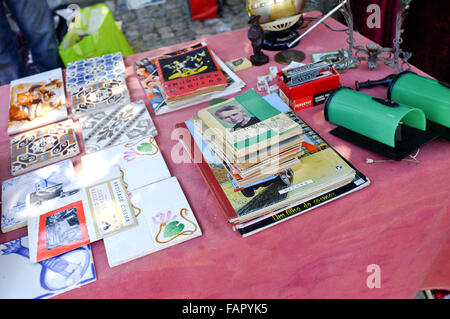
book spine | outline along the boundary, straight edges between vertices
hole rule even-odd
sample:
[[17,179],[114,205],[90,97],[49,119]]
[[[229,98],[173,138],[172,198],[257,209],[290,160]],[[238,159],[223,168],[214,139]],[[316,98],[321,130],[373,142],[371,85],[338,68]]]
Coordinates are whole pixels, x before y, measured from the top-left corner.
[[201,156],[201,162],[199,163],[195,161],[195,154],[202,154],[196,143],[194,139],[191,135],[185,123],[180,123],[175,125],[175,128],[188,133],[180,135],[178,139],[184,147],[188,153],[191,159],[199,170],[202,176],[216,200],[218,202],[224,216],[228,222],[232,219],[238,217],[235,211],[223,192],[212,171],[203,156]]

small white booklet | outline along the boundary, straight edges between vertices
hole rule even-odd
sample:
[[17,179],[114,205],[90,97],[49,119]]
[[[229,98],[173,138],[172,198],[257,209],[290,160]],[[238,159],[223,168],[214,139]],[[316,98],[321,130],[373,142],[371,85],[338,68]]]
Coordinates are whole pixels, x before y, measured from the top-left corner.
[[128,194],[126,187],[122,179],[122,175],[118,166],[114,166],[105,174],[99,173],[82,174],[67,187],[72,191],[69,196],[50,199],[41,205],[38,211],[39,215],[28,217],[28,229],[30,258],[30,262],[39,262],[103,238],[128,227],[137,226],[137,221]]
[[132,260],[186,241],[202,235],[201,229],[176,177],[172,177],[162,181],[142,187],[131,192],[130,198],[134,206],[138,221],[138,226],[124,230],[119,233],[104,238],[104,242],[109,265],[113,267]]
[[111,165],[118,165],[123,173],[124,180],[127,186],[128,191],[132,191],[142,186],[168,178],[171,176],[163,157],[154,137],[149,136],[142,138],[133,140],[123,144],[112,147],[93,153],[85,155],[81,158],[83,170],[87,175],[92,174],[96,174],[108,171]]
[[72,192],[67,187],[75,177],[72,160],[68,159],[13,178],[6,180],[2,182],[2,208],[1,231],[6,232],[14,230],[18,228],[26,226],[28,216],[32,214],[38,208],[49,199],[59,197],[67,197]]
[[96,280],[95,268],[90,245],[85,245],[56,257],[51,258],[39,263],[30,263],[29,258],[28,237],[24,236],[2,244],[0,244],[0,267],[1,271],[0,282],[0,299],[45,299],[92,282]]

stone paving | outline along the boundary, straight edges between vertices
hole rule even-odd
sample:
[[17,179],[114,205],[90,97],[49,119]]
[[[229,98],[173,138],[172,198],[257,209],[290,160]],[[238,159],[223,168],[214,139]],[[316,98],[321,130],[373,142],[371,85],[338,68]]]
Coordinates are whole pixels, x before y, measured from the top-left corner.
[[[193,21],[191,17],[188,0],[167,0],[164,4],[152,5],[136,10],[129,10],[126,0],[108,0],[103,2],[110,8],[114,15],[116,21],[122,21],[122,29],[135,53],[146,51],[178,43],[196,39],[241,28],[248,27],[248,15],[245,9],[245,0],[223,0],[223,6],[222,15],[218,18],[203,20],[197,20]],[[323,12],[327,12],[333,8],[338,0],[307,0],[304,11],[319,10]],[[78,4],[81,7],[92,5],[103,1],[83,0],[47,0],[51,8],[67,6],[72,3]]]

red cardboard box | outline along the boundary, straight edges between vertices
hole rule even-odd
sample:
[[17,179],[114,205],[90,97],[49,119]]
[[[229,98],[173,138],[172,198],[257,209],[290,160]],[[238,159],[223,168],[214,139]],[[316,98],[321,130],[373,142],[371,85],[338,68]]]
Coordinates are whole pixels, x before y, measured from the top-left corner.
[[323,103],[328,95],[335,89],[339,87],[339,73],[330,66],[331,75],[316,79],[290,88],[283,80],[282,71],[278,72],[277,77],[277,84],[279,88],[279,96],[295,111],[301,110],[310,107]]

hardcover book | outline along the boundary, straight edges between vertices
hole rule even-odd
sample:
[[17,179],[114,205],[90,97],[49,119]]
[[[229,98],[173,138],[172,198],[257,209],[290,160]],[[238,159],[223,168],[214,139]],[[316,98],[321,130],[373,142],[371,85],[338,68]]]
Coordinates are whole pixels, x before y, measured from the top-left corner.
[[100,173],[96,175],[104,175],[98,180],[94,174],[84,174],[67,187],[72,190],[69,196],[52,198],[39,208],[38,215],[28,217],[28,233],[29,239],[30,261],[34,263],[54,257],[133,226],[138,224],[119,168],[115,166],[105,175]]
[[73,121],[69,119],[65,121],[49,125],[41,128],[17,135],[11,138],[10,142],[11,150],[11,175],[18,175],[26,172],[35,169],[72,157],[80,153],[80,150],[74,130]]
[[109,54],[68,63],[66,71],[66,85],[67,91],[71,93],[81,87],[84,87],[93,84],[105,82],[114,79],[121,79],[125,80],[126,76],[126,71],[121,52],[116,52],[118,53]]
[[355,168],[356,172],[355,178],[347,184],[332,190],[316,195],[271,213],[234,226],[234,229],[238,231],[243,237],[246,237],[285,221],[309,211],[339,198],[366,187],[370,185],[370,180],[362,173]]
[[132,260],[181,243],[202,235],[201,229],[176,177],[173,177],[142,187],[131,192],[130,196],[135,208],[139,226],[128,229],[104,239],[104,242],[109,265],[113,267]]
[[163,88],[164,99],[168,102],[192,97],[197,95],[226,89],[227,81],[207,46],[203,46],[171,57],[163,58],[159,58],[156,62],[157,72]]
[[71,93],[71,106],[73,118],[77,119],[85,114],[104,109],[118,106],[130,103],[130,98],[125,79],[121,78],[116,79],[111,79],[104,82],[93,84],[91,84],[74,89]]
[[153,136],[148,136],[143,138],[132,140],[128,142],[93,153],[82,156],[81,159],[83,170],[87,175],[92,174],[100,174],[109,170],[112,165],[117,165],[120,169],[123,175],[123,179],[127,186],[129,191],[131,191],[151,183],[165,179],[171,176],[163,157]]
[[45,125],[62,120],[67,119],[67,109],[65,97],[64,84],[61,69],[55,69],[50,71],[11,81],[10,88],[10,99],[8,129],[8,135],[16,134]]
[[[351,182],[355,178],[356,170],[332,148],[314,131],[302,120],[275,94],[263,97],[280,111],[286,114],[302,126],[305,140],[302,144],[305,153],[301,158],[301,164],[294,167],[283,175],[278,175],[258,182],[245,188],[237,187],[234,180],[228,173],[223,164],[207,146],[200,136],[196,135],[192,123],[188,121],[178,126],[180,134],[180,140],[192,158],[196,160],[197,165],[212,193],[221,207],[225,217],[229,223],[237,225],[280,210],[289,207],[338,188]],[[199,153],[202,157],[202,161],[198,161]]]
[[7,180],[2,182],[2,207],[1,232],[7,232],[27,225],[27,219],[30,214],[46,200],[52,197],[60,196],[62,197],[71,192],[67,189],[67,185],[75,178],[75,172],[71,160],[68,159]]
[[0,278],[0,299],[46,299],[63,293],[72,289],[78,288],[92,282],[96,281],[96,276],[93,258],[90,245],[85,245],[71,251],[38,263],[30,263],[29,258],[28,236],[24,236],[2,244],[0,244],[0,268],[2,271]]
[[163,87],[158,75],[156,63],[158,59],[170,57],[193,50],[202,46],[206,45],[206,43],[202,42],[175,52],[167,53],[157,56],[144,58],[135,62],[136,73],[144,90],[152,108],[156,115],[158,115],[170,112],[219,97],[239,92],[245,84],[212,50],[211,52],[227,81],[227,86],[225,90],[203,94],[189,99],[184,99],[180,101],[175,101],[171,102],[165,101],[163,94]]
[[149,136],[156,137],[158,133],[154,123],[143,101],[136,101],[120,106],[101,110],[84,115],[80,117],[80,121],[82,128],[82,134],[84,142],[85,152],[90,153],[96,152],[106,148],[125,143],[130,140],[139,139]]

